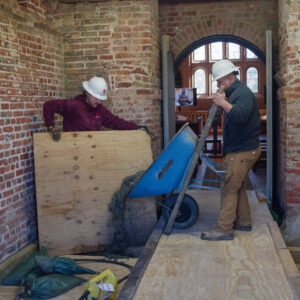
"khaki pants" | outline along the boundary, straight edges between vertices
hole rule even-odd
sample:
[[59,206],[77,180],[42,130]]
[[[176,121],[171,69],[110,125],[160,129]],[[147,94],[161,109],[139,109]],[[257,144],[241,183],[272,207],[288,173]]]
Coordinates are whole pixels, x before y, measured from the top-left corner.
[[244,186],[245,181],[247,178],[248,173],[258,159],[261,153],[260,145],[257,149],[238,153],[230,153],[225,156],[224,167],[225,171],[229,171],[232,173],[226,173],[224,182],[223,182],[221,190],[221,208],[218,219],[218,227],[223,230],[227,231],[231,231],[234,223],[238,225],[251,225],[251,221],[250,210],[248,202],[248,198]]

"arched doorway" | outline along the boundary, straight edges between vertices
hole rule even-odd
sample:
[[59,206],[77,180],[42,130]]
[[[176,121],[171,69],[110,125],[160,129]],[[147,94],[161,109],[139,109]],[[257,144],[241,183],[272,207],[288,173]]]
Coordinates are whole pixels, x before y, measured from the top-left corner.
[[[174,62],[175,78],[178,78],[177,85],[179,81],[184,82],[182,88],[197,88],[197,103],[189,107],[184,106],[176,108],[176,115],[197,117],[196,111],[201,116],[205,124],[205,119],[208,110],[212,104],[211,95],[215,92],[211,74],[211,67],[215,60],[219,60],[211,58],[211,45],[216,44],[222,44],[224,56],[218,59],[226,58],[230,59],[227,54],[231,44],[239,45],[240,56],[235,61],[235,65],[240,66],[240,80],[250,87],[249,73],[257,77],[257,85],[251,88],[256,95],[261,113],[262,125],[261,144],[264,150],[263,156],[255,167],[261,173],[259,174],[265,182],[266,170],[266,147],[267,143],[266,136],[266,94],[265,90],[266,82],[266,72],[265,67],[266,59],[265,55],[260,49],[250,42],[244,39],[230,35],[216,35],[203,38],[193,43],[183,50],[177,57]],[[213,138],[209,136],[209,139],[216,148],[212,149],[205,148],[205,151],[212,153],[216,156],[221,157],[222,149],[218,145],[222,143],[222,126],[217,131],[217,135],[213,134]],[[197,61],[194,56],[197,50],[205,47],[204,59]],[[197,87],[195,78],[197,77],[198,72],[204,83],[205,87],[198,93],[199,88]],[[247,57],[247,50],[254,54],[254,57]],[[177,125],[177,129],[181,128]],[[216,137],[217,141],[214,140]]]
[[183,50],[176,58],[174,61],[174,66],[175,72],[184,59],[193,51],[198,48],[204,45],[215,42],[230,42],[234,43],[239,44],[249,49],[254,53],[262,60],[264,65],[266,60],[265,55],[261,50],[252,43],[242,38],[236,36],[230,35],[213,35],[215,36],[211,36],[205,37],[199,40],[194,42]]

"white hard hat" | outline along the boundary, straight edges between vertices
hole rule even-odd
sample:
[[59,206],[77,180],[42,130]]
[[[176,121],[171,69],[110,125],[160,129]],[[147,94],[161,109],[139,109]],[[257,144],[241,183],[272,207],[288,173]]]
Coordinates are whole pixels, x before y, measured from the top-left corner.
[[106,100],[107,98],[107,84],[105,80],[101,77],[98,77],[94,76],[88,81],[83,81],[82,84],[85,90],[90,94],[100,100]]
[[212,69],[213,80],[218,80],[223,77],[232,73],[236,71],[239,71],[239,68],[234,65],[231,61],[227,60],[220,60],[213,64]]

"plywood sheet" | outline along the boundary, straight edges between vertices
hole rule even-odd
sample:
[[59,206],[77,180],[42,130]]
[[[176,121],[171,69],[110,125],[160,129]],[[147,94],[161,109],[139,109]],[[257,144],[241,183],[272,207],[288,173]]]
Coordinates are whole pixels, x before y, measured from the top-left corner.
[[[39,242],[47,240],[50,255],[72,254],[96,249],[111,242],[113,232],[110,224],[111,216],[108,207],[114,193],[119,189],[124,178],[137,172],[148,168],[152,162],[151,142],[149,136],[143,131],[134,130],[130,131],[113,131],[62,133],[62,139],[58,142],[53,141],[48,133],[34,133],[34,152],[36,187],[38,220]],[[129,204],[129,215],[132,211],[135,223],[143,224],[142,229],[144,234],[150,233],[156,222],[156,213],[155,204],[150,199],[133,199],[139,206],[140,215]]]
[[[123,266],[111,263],[87,262],[78,262],[78,264],[96,271],[100,272],[108,268],[115,273],[117,280],[118,280],[130,274],[131,270]],[[85,282],[79,286],[73,289],[68,292],[56,297],[50,299],[57,300],[63,300],[78,299],[82,295],[85,290]],[[15,299],[18,291],[18,287],[12,286],[0,286],[0,300],[9,300]],[[69,257],[73,259],[105,259],[105,257],[99,256],[68,255],[64,257]],[[132,258],[128,259],[123,258],[116,261],[122,262],[128,265],[133,266],[135,265],[137,259]],[[97,275],[89,275],[79,274],[75,276],[77,276],[89,280]],[[120,283],[118,290],[120,291],[126,281]]]
[[231,241],[205,241],[200,239],[201,232],[215,227],[220,204],[220,195],[218,191],[194,191],[190,194],[197,200],[200,210],[200,214],[198,222],[190,228],[185,230],[173,230],[172,235],[163,235],[160,240],[134,297],[135,300],[158,299],[210,299],[219,300],[261,299],[278,300],[295,299],[286,277],[267,224],[269,214],[264,203],[259,203],[252,193],[248,194],[250,199],[253,222],[253,232],[241,232],[235,231],[235,239]]

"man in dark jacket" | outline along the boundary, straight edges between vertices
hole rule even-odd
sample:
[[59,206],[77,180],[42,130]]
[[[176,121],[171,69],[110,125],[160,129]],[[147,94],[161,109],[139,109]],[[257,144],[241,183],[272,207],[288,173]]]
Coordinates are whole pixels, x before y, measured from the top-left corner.
[[213,65],[212,71],[214,79],[218,81],[218,87],[224,86],[225,94],[217,93],[214,95],[213,102],[224,109],[223,138],[223,150],[225,155],[224,166],[226,172],[225,179],[222,185],[221,192],[221,208],[218,219],[218,224],[215,229],[202,233],[201,238],[207,240],[232,240],[234,237],[233,230],[252,231],[250,211],[246,191],[244,187],[244,183],[250,170],[258,159],[261,153],[259,140],[260,128],[260,115],[256,99],[251,90],[237,79],[238,70],[233,63],[227,60],[220,60]]
[[149,130],[144,126],[139,126],[132,122],[129,122],[114,115],[101,104],[102,101],[107,99],[107,85],[105,81],[102,77],[93,77],[88,81],[84,81],[82,84],[84,89],[84,93],[71,99],[57,100],[51,100],[44,103],[43,110],[44,119],[47,127],[53,138],[56,141],[60,139],[60,130],[54,126],[54,118],[55,112],[63,116],[63,131],[100,131],[102,126],[113,129],[122,130],[129,130],[142,129]]

